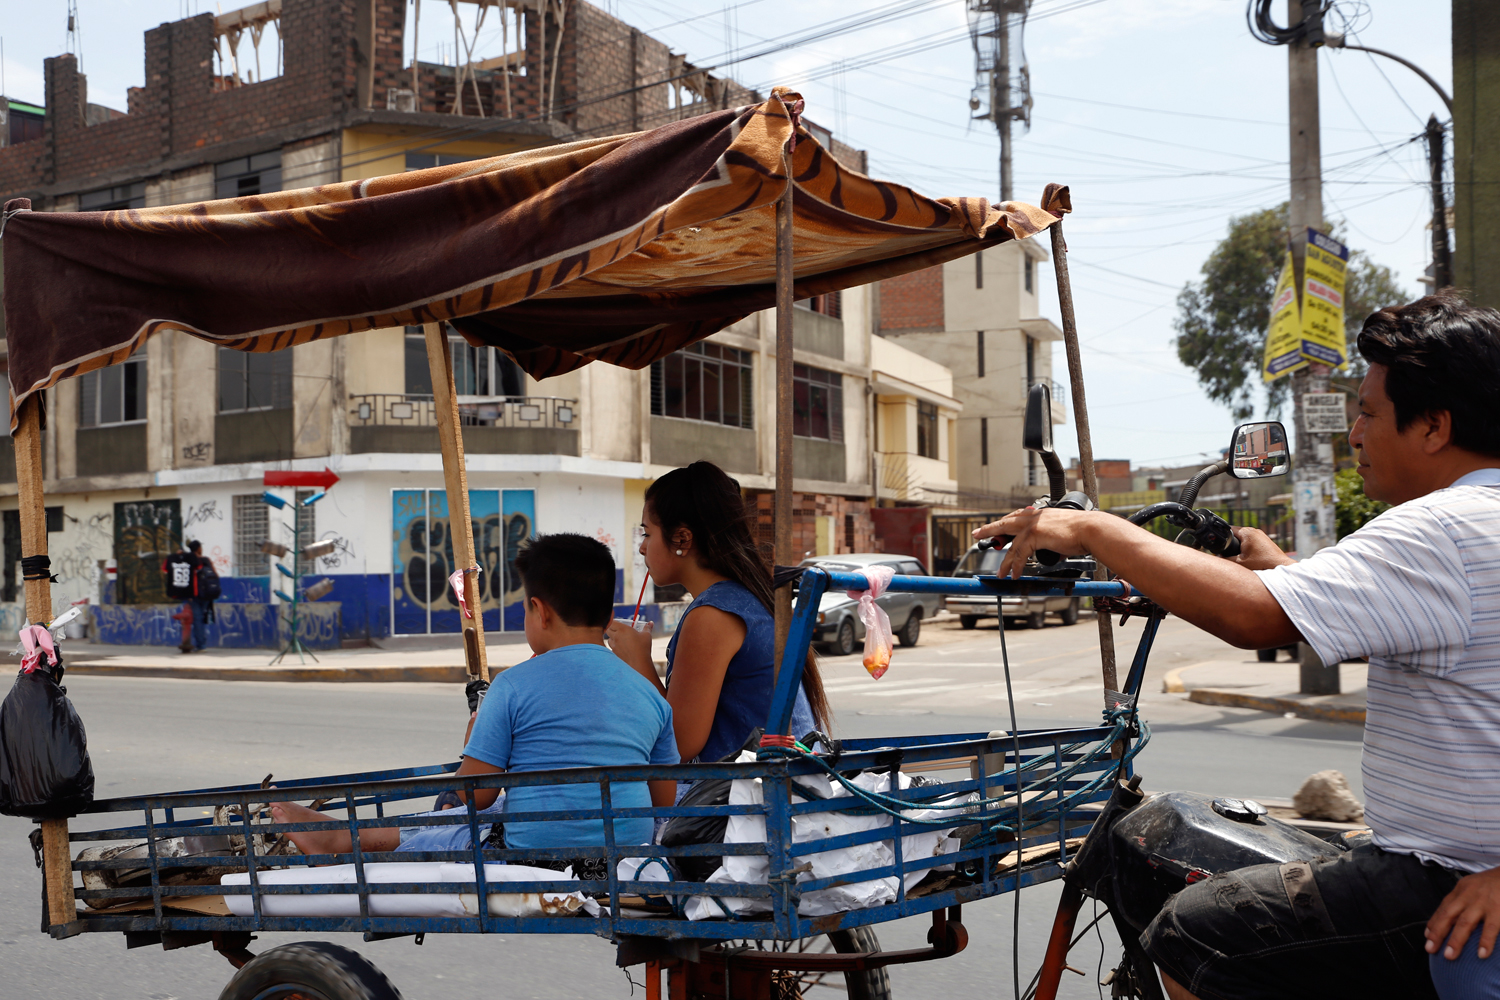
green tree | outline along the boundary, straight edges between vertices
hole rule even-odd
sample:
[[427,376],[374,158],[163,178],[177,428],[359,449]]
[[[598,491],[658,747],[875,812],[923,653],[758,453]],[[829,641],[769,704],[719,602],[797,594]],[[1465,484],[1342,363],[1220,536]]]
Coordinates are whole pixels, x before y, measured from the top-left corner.
[[[1201,270],[1203,281],[1188,284],[1179,295],[1175,343],[1180,361],[1195,371],[1209,398],[1228,406],[1237,420],[1247,420],[1256,410],[1263,386],[1266,412],[1274,414],[1281,410],[1289,394],[1289,379],[1283,378],[1264,386],[1260,373],[1271,302],[1288,243],[1288,205],[1284,204],[1230,219],[1228,235],[1213,249]],[[1367,315],[1382,306],[1409,300],[1388,267],[1374,263],[1360,250],[1351,253],[1346,288],[1346,330],[1349,340],[1350,367],[1338,377],[1340,382],[1362,378],[1363,367],[1353,343]],[[1332,235],[1341,238],[1343,226],[1335,223]]]
[[1355,468],[1335,472],[1335,489],[1336,537],[1341,538],[1353,532],[1378,515],[1388,509],[1390,505],[1370,498],[1365,494],[1363,480]]

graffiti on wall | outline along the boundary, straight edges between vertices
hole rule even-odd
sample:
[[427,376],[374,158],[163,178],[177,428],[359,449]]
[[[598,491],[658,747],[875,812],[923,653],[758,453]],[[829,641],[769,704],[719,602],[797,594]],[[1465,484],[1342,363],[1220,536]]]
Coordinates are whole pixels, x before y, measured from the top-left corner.
[[101,512],[82,519],[69,518],[60,544],[53,546],[53,568],[58,580],[53,589],[54,605],[64,608],[73,602],[94,598],[99,564],[113,555],[113,516],[107,512]]
[[332,541],[336,544],[334,551],[316,561],[324,571],[344,568],[346,563],[352,566],[357,557],[351,541],[336,531],[326,531],[316,541]]
[[121,502],[114,505],[114,547],[117,564],[116,601],[121,604],[161,603],[167,601],[162,564],[166,557],[180,545],[182,524],[180,500],[172,499]]
[[[393,579],[393,630],[399,634],[461,631],[458,600],[446,580],[459,566],[454,553],[449,509],[444,491],[405,490],[396,492],[393,499],[394,568]],[[515,630],[523,627],[524,611],[520,582],[513,565],[522,543],[534,533],[535,512],[533,492],[528,490],[470,490],[470,512],[477,562],[480,567],[479,586],[486,630]]]
[[183,526],[185,530],[199,524],[204,524],[210,521],[223,521],[223,514],[217,507],[217,499],[210,499],[188,509],[183,518]]

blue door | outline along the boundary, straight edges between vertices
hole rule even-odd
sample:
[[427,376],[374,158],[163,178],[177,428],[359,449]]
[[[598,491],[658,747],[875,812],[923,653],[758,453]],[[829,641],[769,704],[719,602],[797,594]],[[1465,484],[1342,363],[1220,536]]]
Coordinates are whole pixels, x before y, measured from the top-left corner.
[[[456,633],[462,630],[458,601],[447,581],[456,569],[446,491],[440,490],[397,490],[393,492],[393,550],[392,605],[393,634],[429,634]],[[477,560],[480,567],[479,588],[486,631],[517,630],[524,628],[524,606],[519,580],[514,573],[514,561],[522,542],[534,534],[535,505],[534,490],[470,490],[470,513]]]

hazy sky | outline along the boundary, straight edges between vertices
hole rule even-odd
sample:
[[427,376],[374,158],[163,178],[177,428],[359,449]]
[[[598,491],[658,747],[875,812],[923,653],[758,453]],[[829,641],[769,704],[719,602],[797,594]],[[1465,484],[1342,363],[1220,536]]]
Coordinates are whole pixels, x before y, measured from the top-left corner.
[[[1075,211],[1067,225],[1096,456],[1185,464],[1226,445],[1232,421],[1226,409],[1208,401],[1172,349],[1175,297],[1225,231],[1228,218],[1287,199],[1287,53],[1255,41],[1246,29],[1244,0],[1035,0],[1026,39],[1035,103],[1031,133],[1016,130],[1016,198],[1036,202],[1049,180],[1071,184]],[[998,139],[989,123],[969,122],[973,61],[962,0],[920,4],[887,0],[597,0],[599,5],[704,65],[763,89],[780,82],[802,90],[810,117],[869,154],[872,175],[910,184],[928,194],[998,196]],[[1431,112],[1447,118],[1438,96],[1407,68],[1363,53],[1325,50],[1320,59],[1326,217],[1346,220],[1349,243],[1395,271],[1403,289],[1414,298],[1427,260],[1429,204],[1424,146],[1412,142]],[[143,30],[197,12],[233,8],[194,0],[79,0],[83,61],[92,101],[124,109],[126,88],[143,83]],[[1450,9],[1444,0],[1373,0],[1336,5],[1352,21],[1362,44],[1395,52],[1419,64],[1451,91]],[[66,51],[66,0],[0,0],[7,93],[40,103],[42,58]],[[729,62],[823,22],[913,5],[915,12],[765,57]],[[452,23],[446,0],[422,0],[423,59],[452,58]],[[1072,426],[1057,429],[1059,452],[1076,455]],[[1059,316],[1048,270],[1044,270],[1044,313]],[[477,55],[499,55],[499,34],[487,31]],[[1066,380],[1060,344],[1054,371]],[[926,50],[888,58],[901,47]]]

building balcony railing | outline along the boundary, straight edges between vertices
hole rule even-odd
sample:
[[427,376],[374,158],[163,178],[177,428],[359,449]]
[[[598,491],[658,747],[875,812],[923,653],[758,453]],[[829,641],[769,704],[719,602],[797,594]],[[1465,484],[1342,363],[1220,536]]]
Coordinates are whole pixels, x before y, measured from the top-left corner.
[[[458,405],[461,424],[467,426],[526,429],[576,430],[579,417],[577,400],[554,397],[488,396],[458,396]],[[356,427],[436,427],[435,397],[427,395],[378,393],[374,394],[350,394],[350,424]]]
[[1023,375],[1020,379],[1021,385],[1021,399],[1023,406],[1033,384],[1044,384],[1049,386],[1053,403],[1057,405],[1067,406],[1067,385],[1047,378],[1029,378]]

